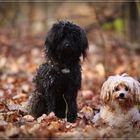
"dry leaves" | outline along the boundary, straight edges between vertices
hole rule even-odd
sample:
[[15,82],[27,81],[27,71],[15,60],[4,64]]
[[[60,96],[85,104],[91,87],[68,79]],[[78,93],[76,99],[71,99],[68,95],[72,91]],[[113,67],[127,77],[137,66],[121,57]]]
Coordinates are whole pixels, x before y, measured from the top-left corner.
[[132,128],[124,130],[118,130],[114,128],[108,127],[103,124],[97,126],[92,123],[92,119],[93,115],[99,111],[100,105],[100,98],[99,98],[101,86],[105,79],[106,75],[117,74],[124,72],[126,72],[135,77],[139,80],[140,78],[139,68],[140,64],[139,60],[140,56],[139,55],[131,56],[128,50],[118,45],[111,41],[108,44],[107,54],[106,56],[107,74],[104,67],[104,52],[102,46],[98,46],[95,44],[91,44],[90,47],[87,60],[84,61],[82,65],[82,78],[83,78],[81,91],[79,91],[77,99],[78,107],[78,116],[76,121],[73,125],[65,120],[67,119],[58,119],[53,112],[48,115],[44,114],[40,117],[36,119],[32,116],[28,114],[26,108],[29,97],[33,91],[34,87],[32,80],[37,68],[39,64],[43,61],[42,48],[44,40],[41,38],[36,38],[31,36],[27,36],[17,39],[14,35],[0,34],[0,52],[1,50],[0,59],[0,138],[26,138],[30,137],[35,138],[42,138],[46,137],[51,138],[59,138],[63,139],[70,138],[80,139],[91,138],[99,138],[122,137],[140,137],[140,130],[132,131]]

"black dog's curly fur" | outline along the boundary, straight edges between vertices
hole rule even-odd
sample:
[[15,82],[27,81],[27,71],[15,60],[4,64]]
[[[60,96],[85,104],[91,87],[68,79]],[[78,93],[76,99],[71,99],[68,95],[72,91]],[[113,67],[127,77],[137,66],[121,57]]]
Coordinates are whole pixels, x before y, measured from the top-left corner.
[[80,56],[86,57],[86,50],[88,47],[88,43],[86,35],[83,29],[82,30],[79,26],[68,21],[64,22],[65,21],[61,21],[57,23],[53,25],[53,26],[48,33],[45,43],[45,52],[46,62],[41,65],[38,70],[34,81],[36,85],[36,87],[35,91],[32,95],[29,104],[29,112],[36,117],[40,116],[44,113],[49,114],[50,112],[54,112],[56,116],[60,118],[65,118],[67,115],[67,119],[69,122],[73,122],[76,120],[77,112],[77,105],[76,101],[77,93],[81,86],[81,75]]

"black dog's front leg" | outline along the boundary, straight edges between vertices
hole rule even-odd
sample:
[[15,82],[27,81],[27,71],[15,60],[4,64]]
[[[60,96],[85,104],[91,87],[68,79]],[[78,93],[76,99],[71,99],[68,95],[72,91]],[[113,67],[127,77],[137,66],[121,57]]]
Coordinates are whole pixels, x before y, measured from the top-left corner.
[[68,108],[67,113],[67,121],[72,123],[76,121],[77,113],[77,105],[76,101],[77,93],[73,94],[75,95],[70,95],[74,93],[70,93],[64,96],[66,96],[66,100],[67,110]]
[[44,112],[48,115],[50,112],[55,112],[55,95],[54,97],[53,93],[49,93],[45,98],[46,98],[46,111],[48,112]]
[[55,108],[55,115],[60,118],[65,118],[66,116],[66,103],[64,98],[64,94],[63,94],[61,95],[60,95],[56,97]]

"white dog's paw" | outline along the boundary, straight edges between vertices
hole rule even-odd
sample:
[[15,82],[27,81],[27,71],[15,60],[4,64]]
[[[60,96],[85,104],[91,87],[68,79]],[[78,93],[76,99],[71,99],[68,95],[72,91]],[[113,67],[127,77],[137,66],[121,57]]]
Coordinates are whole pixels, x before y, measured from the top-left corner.
[[136,128],[140,128],[140,121],[138,121],[134,123],[134,127]]
[[140,128],[140,121],[137,122],[137,127]]
[[96,123],[100,118],[100,113],[98,113],[93,117],[92,122],[92,123]]

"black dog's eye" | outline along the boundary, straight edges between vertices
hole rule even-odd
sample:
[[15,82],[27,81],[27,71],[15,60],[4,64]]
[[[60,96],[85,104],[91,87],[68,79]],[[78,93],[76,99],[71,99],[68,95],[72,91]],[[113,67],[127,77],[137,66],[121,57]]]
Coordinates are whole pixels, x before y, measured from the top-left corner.
[[116,91],[119,91],[119,88],[117,87],[116,86],[114,90]]
[[130,89],[126,86],[125,89],[127,91]]

